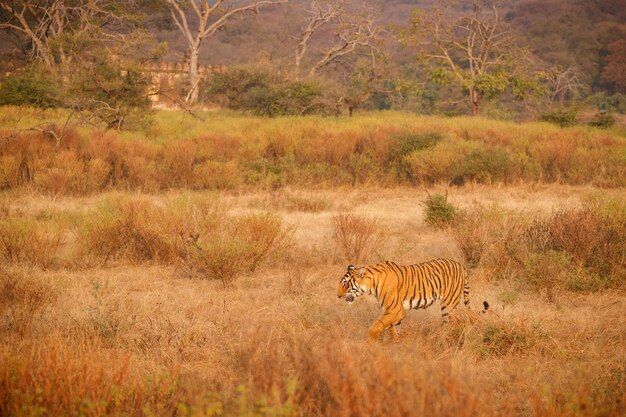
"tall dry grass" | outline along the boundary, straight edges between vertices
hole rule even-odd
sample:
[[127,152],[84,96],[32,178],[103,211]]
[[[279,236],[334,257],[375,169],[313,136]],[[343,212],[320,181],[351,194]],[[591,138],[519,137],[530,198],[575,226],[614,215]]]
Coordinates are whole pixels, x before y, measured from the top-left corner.
[[466,183],[511,184],[530,182],[577,184],[591,183],[604,187],[620,187],[624,185],[624,138],[589,128],[559,128],[544,124],[516,124],[479,119],[422,117],[396,113],[371,113],[348,119],[323,119],[319,117],[263,119],[227,114],[213,114],[205,121],[185,120],[182,128],[171,120],[172,114],[161,113],[155,129],[159,134],[121,134],[89,130],[69,130],[57,148],[53,139],[37,133],[22,133],[15,138],[7,128],[0,136],[0,187],[6,189],[30,187],[52,195],[84,195],[106,190],[137,190],[150,192],[171,189],[232,190],[255,188],[275,189],[288,185],[302,186],[435,184],[442,183],[461,185]]
[[382,248],[387,238],[381,226],[378,221],[347,213],[340,213],[332,217],[332,228],[331,239],[338,248],[343,262],[360,265],[362,262],[371,261],[381,256]]
[[452,224],[451,232],[469,267],[482,269],[486,277],[493,280],[512,279],[543,294],[551,301],[556,301],[558,294],[565,290],[569,291],[592,292],[609,289],[623,289],[626,282],[626,241],[623,237],[626,233],[626,217],[622,197],[615,200],[593,201],[584,202],[580,207],[558,208],[551,213],[529,216],[524,213],[509,212],[497,206],[476,206],[461,212]]

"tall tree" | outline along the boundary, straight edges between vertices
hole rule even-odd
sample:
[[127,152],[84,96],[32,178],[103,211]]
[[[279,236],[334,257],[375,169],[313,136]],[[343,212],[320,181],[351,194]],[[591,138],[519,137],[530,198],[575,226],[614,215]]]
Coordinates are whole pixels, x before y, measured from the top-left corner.
[[315,75],[317,71],[337,61],[350,54],[356,52],[359,48],[371,53],[378,50],[376,43],[379,38],[382,31],[380,27],[375,24],[374,14],[368,12],[361,16],[346,16],[340,21],[334,38],[334,42],[323,51],[322,55],[312,67],[309,72],[309,76]]
[[[190,85],[185,101],[191,104],[196,103],[198,98],[198,86],[200,79],[198,69],[199,52],[204,40],[214,34],[225,26],[229,19],[245,13],[258,13],[260,7],[273,4],[286,3],[290,0],[261,0],[245,3],[226,0],[163,0],[170,11],[171,18],[186,40],[189,65],[188,73]],[[193,18],[195,22],[190,22],[189,15]]]
[[608,54],[604,59],[605,66],[604,66],[602,74],[602,80],[608,82],[614,83],[617,88],[626,91],[626,40],[618,40],[608,45]]
[[581,92],[587,87],[580,81],[580,70],[574,66],[563,68],[557,65],[554,65],[544,73],[547,82],[551,100],[559,103],[559,106],[563,107],[566,99],[574,99],[580,96]]
[[302,60],[307,51],[311,37],[322,27],[328,24],[338,17],[342,11],[342,4],[338,1],[333,1],[321,2],[317,0],[312,0],[308,6],[304,4],[303,9],[308,15],[307,23],[298,37],[297,36],[298,43],[295,54],[295,66],[296,76],[300,75]]
[[[131,20],[128,7],[132,5],[133,1],[123,3],[113,0],[0,0],[0,29],[9,30],[24,36],[30,44],[30,52],[32,61],[41,61],[49,71],[58,64],[65,64],[68,56],[67,45],[69,39],[95,37],[99,35],[112,36],[116,33],[123,33],[122,25]],[[115,25],[114,29],[106,30]]]
[[411,31],[407,34],[406,39],[419,47],[421,57],[434,66],[433,78],[437,78],[455,80],[466,92],[466,98],[470,106],[472,115],[479,115],[483,98],[497,96],[509,87],[515,74],[515,68],[522,63],[527,52],[515,45],[513,35],[501,15],[497,0],[473,0],[471,11],[463,16],[454,18],[449,7],[437,8],[430,13],[417,12],[413,15]]

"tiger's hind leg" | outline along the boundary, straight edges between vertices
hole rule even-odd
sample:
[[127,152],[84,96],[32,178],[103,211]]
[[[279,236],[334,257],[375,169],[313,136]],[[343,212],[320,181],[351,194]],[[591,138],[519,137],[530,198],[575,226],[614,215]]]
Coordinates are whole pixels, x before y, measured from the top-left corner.
[[469,285],[467,279],[466,279],[464,284],[463,293],[463,300],[464,304],[467,309],[471,309],[470,304],[469,291],[470,293]]
[[393,325],[389,328],[390,333],[393,341],[396,342],[398,342],[400,338],[400,333],[401,321],[400,323]]
[[443,300],[441,302],[441,307],[442,321],[444,324],[449,322],[449,312],[453,310],[459,304],[460,300],[457,298],[447,302],[449,301]]

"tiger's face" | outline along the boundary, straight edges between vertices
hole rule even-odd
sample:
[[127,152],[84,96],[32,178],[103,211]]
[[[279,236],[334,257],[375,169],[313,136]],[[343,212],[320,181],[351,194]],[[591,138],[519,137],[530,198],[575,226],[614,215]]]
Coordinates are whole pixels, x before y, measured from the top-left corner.
[[346,302],[351,303],[355,301],[357,296],[361,295],[363,292],[360,288],[356,281],[359,276],[359,270],[353,265],[349,265],[346,273],[342,277],[339,282],[337,294],[338,298],[344,298]]

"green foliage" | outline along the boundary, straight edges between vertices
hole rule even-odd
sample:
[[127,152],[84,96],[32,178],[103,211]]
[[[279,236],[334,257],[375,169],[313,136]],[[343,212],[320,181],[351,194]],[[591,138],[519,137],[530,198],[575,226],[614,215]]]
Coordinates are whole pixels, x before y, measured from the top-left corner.
[[429,81],[433,82],[433,83],[441,85],[447,85],[451,83],[453,78],[451,72],[445,68],[441,67],[431,67],[429,70],[428,77]]
[[486,357],[527,352],[534,346],[541,335],[537,326],[533,325],[529,326],[523,323],[512,326],[499,322],[490,322],[481,331],[481,336],[480,350],[481,356]]
[[320,86],[313,82],[292,81],[272,70],[263,68],[257,68],[235,67],[224,72],[214,74],[201,85],[201,92],[203,96],[213,99],[221,97],[225,105],[230,109],[250,111],[256,115],[271,117],[286,115],[298,115],[311,113],[317,110],[316,101],[323,94]]
[[395,136],[394,147],[391,149],[389,154],[391,159],[395,161],[400,161],[401,159],[415,151],[421,150],[433,147],[443,139],[443,134],[436,132],[420,133],[404,132]]
[[492,99],[503,93],[509,85],[509,77],[507,73],[501,70],[492,74],[485,73],[476,76],[471,80],[471,84],[487,99]]
[[504,180],[512,161],[512,156],[506,149],[499,147],[486,147],[482,148],[477,148],[469,152],[458,165],[455,165],[453,172],[453,182],[461,184],[467,181],[476,181],[484,183],[489,183],[495,181],[500,181]]
[[0,105],[24,105],[45,108],[55,107],[59,105],[58,92],[55,86],[56,83],[49,79],[46,79],[40,71],[35,70],[16,74],[7,78],[0,85]]
[[444,138],[442,134],[435,132],[422,133],[404,132],[394,136],[394,140],[388,154],[388,159],[387,164],[391,167],[395,167],[398,171],[401,177],[411,178],[411,167],[410,162],[406,159],[413,153],[422,150],[432,148]]
[[455,217],[458,211],[455,206],[448,202],[447,194],[444,195],[437,193],[431,195],[429,194],[427,199],[421,203],[425,207],[426,223],[438,229],[444,228],[451,224]]
[[608,113],[597,113],[588,124],[591,126],[605,129],[609,128],[615,124],[615,120],[614,116]]
[[565,110],[561,108],[554,111],[544,113],[540,115],[540,120],[555,124],[561,127],[570,127],[576,124],[576,114],[575,110]]
[[525,75],[514,75],[509,80],[509,87],[516,100],[522,100],[531,96],[537,97],[545,94],[545,86],[541,85],[538,75],[531,76]]
[[626,94],[622,94],[618,93],[612,95],[608,95],[602,92],[589,96],[585,101],[591,104],[598,109],[602,110],[602,109],[609,113],[614,112],[622,114],[626,114]]

